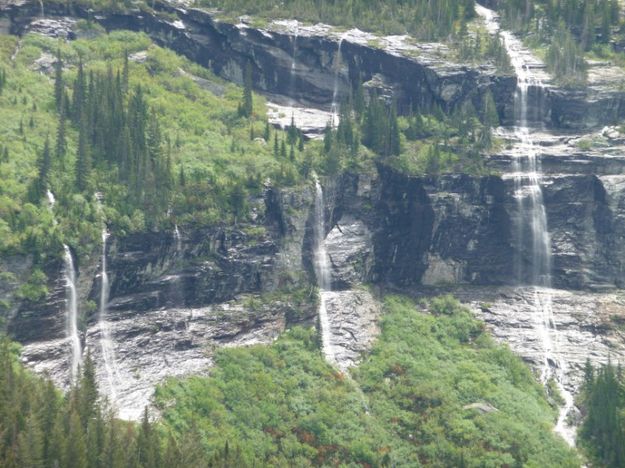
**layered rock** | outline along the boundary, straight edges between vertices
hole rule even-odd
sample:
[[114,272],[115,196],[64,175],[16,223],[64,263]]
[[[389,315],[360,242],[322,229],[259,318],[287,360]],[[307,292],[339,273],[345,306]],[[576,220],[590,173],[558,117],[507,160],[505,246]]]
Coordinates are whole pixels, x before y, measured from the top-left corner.
[[[344,33],[326,25],[306,26],[291,22],[275,22],[266,29],[256,29],[244,23],[235,24],[219,21],[211,13],[198,9],[177,7],[166,3],[155,3],[155,10],[124,13],[93,13],[76,4],[68,10],[64,3],[45,3],[45,16],[92,18],[108,30],[123,29],[146,32],[157,44],[169,47],[192,60],[213,70],[218,76],[242,84],[245,64],[252,63],[254,87],[286,106],[296,102],[305,107],[322,108],[329,111],[333,102],[338,102],[349,94],[355,81],[360,79],[376,88],[379,81],[390,91],[402,110],[437,105],[449,111],[470,100],[480,110],[484,93],[489,89],[493,92],[502,117],[510,113],[515,81],[511,76],[497,76],[493,66],[474,67],[455,62],[443,46],[434,44],[416,44],[401,36],[379,37],[356,30]],[[37,19],[32,27],[32,20],[42,15],[38,2],[5,1],[0,6],[0,12],[11,19],[13,33],[21,33],[32,28],[48,33],[59,21],[55,19],[51,23]],[[67,20],[52,35],[72,36],[66,29]]]
[[[138,418],[157,384],[166,378],[207,372],[212,362],[211,355],[216,347],[270,343],[289,325],[314,322],[316,307],[314,289],[307,286],[301,260],[311,195],[308,188],[279,191],[268,188],[263,205],[252,201],[255,223],[247,226],[204,228],[181,227],[178,239],[173,232],[144,233],[108,240],[106,255],[110,291],[103,321],[99,320],[95,305],[99,303],[101,292],[101,265],[96,256],[92,261],[78,262],[78,290],[81,321],[81,340],[96,362],[98,380],[103,391],[115,404],[123,417]],[[65,334],[65,287],[61,270],[49,271],[54,287],[46,300],[38,304],[22,303],[20,310],[10,319],[9,330],[14,338],[24,344],[22,359],[30,368],[47,375],[64,388],[69,382],[70,343]],[[102,342],[108,339],[103,333],[103,325],[109,329],[110,353],[104,360]]]

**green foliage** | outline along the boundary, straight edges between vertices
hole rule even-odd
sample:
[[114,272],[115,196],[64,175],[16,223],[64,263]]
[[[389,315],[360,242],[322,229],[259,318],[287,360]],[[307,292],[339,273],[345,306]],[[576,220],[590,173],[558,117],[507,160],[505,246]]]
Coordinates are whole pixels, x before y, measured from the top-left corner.
[[582,85],[586,82],[587,74],[587,65],[584,60],[584,56],[583,49],[575,40],[571,33],[561,24],[558,30],[554,35],[546,56],[546,63],[550,71],[561,84],[567,86],[578,86]]
[[220,9],[232,15],[247,14],[269,19],[284,18],[296,18],[303,21],[314,22],[322,22],[351,28],[356,27],[363,29],[377,31],[388,34],[399,34],[410,33],[421,39],[437,39],[446,38],[460,28],[462,24],[474,16],[474,0],[360,0],[321,2],[313,0],[200,0],[200,5]]
[[49,467],[88,468],[182,468],[206,466],[234,466],[246,468],[234,441],[231,449],[220,447],[209,457],[202,446],[196,430],[192,428],[178,439],[171,436],[159,425],[150,421],[147,409],[140,425],[117,420],[100,395],[96,385],[94,364],[89,354],[85,360],[82,377],[63,397],[51,382],[32,375],[21,367],[17,359],[18,349],[5,338],[1,338],[0,346],[0,464],[4,468],[45,468]]
[[597,39],[602,42],[609,42],[612,32],[612,28],[620,24],[620,17],[618,0],[503,0],[501,7],[505,26],[514,30],[523,32],[532,31],[544,37],[548,37],[558,28],[561,23],[578,38],[580,44],[584,50],[589,50]]
[[502,40],[499,34],[493,36],[483,29],[479,29],[473,34],[465,34],[457,48],[458,58],[464,61],[468,61],[479,66],[486,61],[492,61],[499,71],[503,73],[509,73],[512,68],[508,55]]
[[[165,425],[179,435],[196,426],[209,453],[216,453],[225,441],[246,440],[241,453],[243,459],[258,466],[423,466],[580,466],[575,456],[551,431],[556,411],[546,403],[544,392],[525,365],[506,348],[497,345],[485,334],[483,325],[453,298],[447,296],[432,301],[430,307],[435,316],[419,312],[411,301],[398,297],[387,297],[381,335],[368,358],[352,373],[353,380],[330,367],[319,352],[316,333],[312,330],[292,329],[270,346],[219,350],[215,356],[216,367],[209,376],[170,381],[156,390],[156,398]],[[496,408],[491,412],[473,408],[476,402]]]
[[608,56],[614,62],[623,63],[624,58],[622,53],[611,50],[611,43],[623,41],[621,10],[618,0],[505,0],[499,4],[504,26],[517,32],[526,33],[533,44],[549,45],[547,64],[550,70],[563,85],[570,86],[584,85],[586,78],[586,65],[583,59],[585,53],[592,51],[592,53],[604,58]]
[[[3,92],[0,96],[0,210],[0,252],[32,252],[40,266],[47,256],[59,256],[63,242],[74,247],[80,255],[89,253],[98,245],[103,218],[119,234],[150,228],[169,228],[171,224],[245,222],[248,217],[248,198],[262,194],[262,181],[270,179],[274,185],[293,185],[320,162],[315,150],[297,141],[291,158],[273,155],[271,146],[249,140],[250,125],[256,135],[262,135],[266,128],[264,101],[261,97],[253,96],[253,116],[239,117],[237,110],[241,101],[252,103],[250,80],[245,90],[223,82],[204,69],[170,52],[154,46],[145,35],[118,30],[108,35],[62,43],[39,35],[26,35],[13,62],[10,57],[16,49],[16,39],[9,36],[0,37],[0,74]],[[51,81],[31,70],[32,65],[44,52],[58,55]],[[217,95],[196,83],[196,76],[209,81],[224,94]],[[45,194],[49,188],[58,200],[52,211],[48,205]],[[104,207],[99,209],[93,192],[102,192]],[[145,61],[135,62],[128,57],[139,52],[145,54]],[[276,138],[284,141],[285,133],[274,131]]]
[[18,292],[18,296],[23,299],[35,302],[43,298],[48,293],[47,284],[47,277],[44,272],[39,269],[35,269],[32,273],[27,282],[21,286]]
[[580,442],[596,466],[604,466],[610,468],[622,467],[625,463],[625,422],[624,418],[625,402],[625,383],[620,367],[617,368],[610,363],[595,371],[588,361],[585,368],[585,377],[580,400],[585,416],[583,423],[579,431]]

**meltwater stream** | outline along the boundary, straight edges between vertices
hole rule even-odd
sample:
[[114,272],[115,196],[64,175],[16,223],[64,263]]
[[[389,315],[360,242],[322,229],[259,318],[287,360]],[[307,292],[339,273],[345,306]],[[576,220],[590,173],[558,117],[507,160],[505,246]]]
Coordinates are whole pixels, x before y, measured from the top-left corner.
[[[476,4],[476,12],[484,18],[487,29],[492,35],[499,32],[517,77],[517,87],[514,98],[515,120],[514,134],[518,141],[516,155],[513,161],[514,196],[517,204],[518,216],[516,235],[517,251],[515,265],[517,278],[520,284],[529,284],[533,290],[533,296],[536,334],[542,345],[542,362],[540,366],[540,377],[543,384],[554,380],[564,400],[555,429],[572,447],[575,443],[575,428],[568,424],[567,419],[574,406],[573,396],[566,388],[566,363],[559,351],[557,330],[552,305],[552,266],[551,243],[545,206],[541,186],[542,176],[541,165],[537,149],[532,140],[531,120],[528,116],[528,105],[530,92],[536,97],[538,111],[536,121],[540,121],[540,101],[544,91],[543,75],[540,64],[522,44],[520,40],[507,31],[499,31],[497,15],[491,10]],[[526,245],[529,252],[531,266],[528,271],[524,271],[523,254]]]
[[82,356],[81,342],[78,330],[78,305],[76,281],[76,271],[71,251],[67,245],[64,245],[64,273],[66,293],[66,334],[70,340],[71,350],[71,356],[70,379],[71,383],[75,383],[78,377]]
[[[70,343],[70,384],[74,384],[78,380],[80,366],[82,362],[82,347],[78,327],[78,306],[77,287],[76,283],[77,279],[77,274],[72,254],[68,245],[63,244],[64,250],[64,267],[63,271],[66,294],[66,335]],[[53,193],[47,189],[46,194],[48,206],[53,215],[56,199]],[[53,224],[57,224],[56,218]]]
[[320,331],[322,339],[322,347],[325,358],[330,364],[335,365],[337,364],[334,350],[331,341],[331,335],[330,324],[327,312],[326,303],[327,297],[331,289],[331,283],[330,264],[325,245],[325,224],[324,201],[323,189],[319,181],[315,178],[315,204],[313,234],[314,236],[314,267],[320,294],[319,315]]
[[102,234],[101,282],[101,288],[99,310],[98,320],[100,332],[100,345],[106,376],[108,387],[108,395],[111,403],[114,404],[117,398],[117,388],[121,380],[117,366],[113,340],[109,321],[107,315],[107,307],[110,289],[107,269],[106,250],[108,235],[107,229],[103,227]]

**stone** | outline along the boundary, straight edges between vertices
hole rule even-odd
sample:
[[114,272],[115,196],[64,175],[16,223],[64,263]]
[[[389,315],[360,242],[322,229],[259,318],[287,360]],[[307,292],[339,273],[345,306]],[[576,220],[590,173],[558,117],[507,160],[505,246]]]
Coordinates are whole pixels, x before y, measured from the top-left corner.
[[381,314],[381,307],[370,292],[364,289],[356,289],[340,291],[322,291],[330,324],[330,343],[334,353],[334,357],[339,368],[344,371],[360,362],[364,354],[371,349],[373,343],[379,332],[378,321]]
[[474,410],[483,414],[487,414],[495,412],[499,411],[498,410],[498,409],[488,403],[479,402],[463,406],[463,409],[468,410]]
[[339,287],[349,287],[364,283],[369,275],[373,263],[372,236],[367,226],[360,220],[345,214],[335,225],[326,238],[326,248],[330,259],[332,271],[332,284]]

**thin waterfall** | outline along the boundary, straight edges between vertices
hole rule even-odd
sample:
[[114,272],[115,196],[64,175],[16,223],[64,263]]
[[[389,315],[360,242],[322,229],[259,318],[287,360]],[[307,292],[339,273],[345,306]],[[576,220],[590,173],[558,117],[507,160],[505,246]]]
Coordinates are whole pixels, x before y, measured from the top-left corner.
[[327,361],[336,366],[336,361],[335,354],[331,340],[330,324],[326,306],[327,296],[331,289],[331,283],[330,264],[325,244],[325,227],[324,196],[322,187],[318,179],[315,177],[315,204],[313,234],[314,234],[314,267],[318,285],[320,292],[319,317],[320,330],[322,341],[322,350]]
[[56,201],[54,194],[49,190],[47,190],[46,195],[48,201],[49,207],[52,210],[54,208]]
[[69,247],[64,244],[64,271],[66,294],[66,334],[69,339],[71,347],[71,356],[70,379],[72,383],[76,383],[79,373],[79,368],[81,364],[82,354],[81,343],[78,328],[78,303],[76,281],[76,271],[71,251]]
[[109,321],[107,319],[107,306],[109,298],[110,289],[107,268],[106,254],[108,234],[105,226],[102,231],[101,283],[101,288],[98,320],[100,332],[100,346],[105,369],[110,399],[111,403],[115,403],[117,395],[116,390],[118,384],[121,380],[119,375],[119,371],[117,366],[113,340]]
[[332,113],[332,126],[337,126],[338,115],[339,111],[338,108],[338,100],[339,84],[341,67],[342,57],[342,46],[344,41],[344,37],[342,35],[339,40],[337,52],[333,65],[335,74],[332,103],[331,111]]
[[291,67],[289,79],[290,99],[291,105],[294,105],[295,103],[293,96],[295,96],[295,88],[296,84],[295,81],[296,59],[297,52],[298,30],[299,26],[296,22],[292,43],[291,62]]
[[[75,383],[79,375],[79,369],[82,362],[82,349],[80,337],[78,329],[78,306],[77,287],[76,283],[77,275],[72,254],[68,245],[63,244],[64,250],[64,267],[63,271],[66,294],[66,335],[69,339],[71,352],[70,357],[70,383]],[[51,212],[53,211],[56,203],[56,199],[53,193],[47,189],[46,195],[48,202],[48,207]],[[57,224],[56,218],[52,221]]]
[[181,234],[178,227],[177,223],[174,227],[174,238],[176,246],[176,253],[178,254],[180,253],[182,248],[182,243]]
[[[538,74],[534,72],[528,60],[529,55],[519,39],[507,31],[501,31],[501,36],[517,78],[517,86],[514,97],[515,123],[514,133],[519,142],[517,155],[513,160],[514,195],[517,204],[518,214],[516,233],[517,250],[515,258],[516,276],[519,284],[529,284],[532,288],[536,334],[542,345],[542,361],[540,369],[540,380],[545,385],[551,380],[555,382],[565,402],[560,411],[555,430],[571,445],[575,445],[575,428],[567,424],[567,418],[574,406],[573,396],[566,388],[566,363],[559,351],[557,330],[552,303],[552,262],[551,241],[541,184],[543,176],[538,150],[533,142],[528,109],[530,91],[535,95],[538,107],[545,87]],[[496,13],[478,5],[475,11],[485,19],[487,30],[493,34],[499,31]],[[530,249],[529,254],[531,265],[530,271],[524,271],[523,252],[526,248]],[[536,117],[541,118],[540,108]]]

